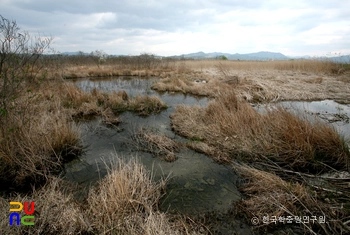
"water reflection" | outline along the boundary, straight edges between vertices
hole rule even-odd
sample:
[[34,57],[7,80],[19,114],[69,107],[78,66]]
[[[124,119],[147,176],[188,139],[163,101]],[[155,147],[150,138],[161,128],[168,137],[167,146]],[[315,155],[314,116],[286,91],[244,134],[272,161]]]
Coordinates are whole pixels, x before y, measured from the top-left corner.
[[161,209],[168,211],[177,211],[183,213],[195,213],[214,210],[219,211],[226,211],[234,201],[240,200],[240,194],[236,187],[237,175],[228,167],[216,164],[211,158],[188,149],[183,148],[178,155],[178,160],[171,163],[160,160],[147,153],[137,151],[128,144],[132,140],[131,135],[142,127],[148,128],[158,133],[163,134],[177,141],[187,141],[173,132],[170,127],[170,120],[169,116],[178,104],[206,106],[208,99],[181,94],[167,93],[160,94],[150,88],[154,79],[124,78],[113,79],[109,78],[92,80],[84,79],[76,80],[74,84],[86,91],[90,91],[95,88],[107,92],[125,90],[129,96],[144,95],[157,95],[170,107],[161,113],[142,118],[130,112],[125,112],[120,115],[122,122],[117,129],[108,128],[102,124],[99,118],[88,122],[82,122],[81,125],[86,153],[79,159],[66,165],[66,178],[70,180],[86,186],[94,183],[106,174],[106,162],[117,155],[121,157],[128,158],[136,156],[148,169],[153,171],[155,180],[170,174],[172,178],[167,187],[167,195],[161,203]]

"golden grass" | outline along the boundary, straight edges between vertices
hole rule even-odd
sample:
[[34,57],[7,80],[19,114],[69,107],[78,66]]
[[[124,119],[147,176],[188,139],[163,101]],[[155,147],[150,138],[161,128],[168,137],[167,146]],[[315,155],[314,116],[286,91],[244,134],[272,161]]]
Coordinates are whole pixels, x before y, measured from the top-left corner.
[[179,234],[176,230],[171,228],[168,218],[162,213],[158,212],[158,202],[162,195],[162,191],[167,180],[162,180],[157,183],[153,181],[152,176],[142,165],[133,159],[128,162],[122,160],[118,160],[106,177],[100,182],[98,186],[91,190],[87,199],[89,206],[88,212],[91,220],[91,225],[101,233],[106,234]]
[[206,108],[200,107],[178,106],[175,111],[171,116],[171,121],[172,127],[176,132],[193,140],[197,140],[205,142],[209,147],[204,149],[204,151],[218,161],[228,161],[232,158],[242,158],[251,161],[257,158],[266,157],[277,162],[282,166],[285,166],[295,170],[319,172],[326,169],[324,164],[328,165],[337,169],[348,169],[349,159],[350,154],[346,144],[334,129],[328,125],[320,121],[315,120],[313,123],[304,117],[298,117],[282,108],[277,108],[269,110],[266,114],[259,113],[245,101],[237,99],[234,92],[228,90],[222,92],[214,101],[210,102]]
[[[348,71],[342,72],[342,65],[327,61],[309,60],[283,61],[228,61],[206,60],[195,60],[191,61],[185,61],[185,69],[174,74],[169,74],[153,84],[152,88],[161,91],[170,91],[186,93],[190,94],[216,97],[220,90],[228,87],[235,90],[237,96],[245,99],[250,102],[266,102],[286,100],[307,100],[334,99],[349,103],[350,101],[347,92],[350,88]],[[206,84],[201,82],[206,80]]]

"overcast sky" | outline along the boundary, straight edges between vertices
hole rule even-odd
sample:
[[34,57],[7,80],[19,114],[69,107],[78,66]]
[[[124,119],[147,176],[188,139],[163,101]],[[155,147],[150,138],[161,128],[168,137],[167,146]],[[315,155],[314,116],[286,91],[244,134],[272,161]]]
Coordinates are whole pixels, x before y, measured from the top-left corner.
[[57,51],[64,52],[102,50],[109,54],[137,55],[141,53],[151,53],[164,56],[177,55],[201,51],[206,52],[247,53],[262,51],[280,52],[286,55],[295,56],[309,55],[314,56],[324,56],[337,53],[342,55],[350,54],[350,0],[344,0],[269,0],[265,1],[251,0],[144,0],[0,0],[0,14],[6,18],[16,20],[20,27],[31,33],[52,36],[54,40],[52,45]]

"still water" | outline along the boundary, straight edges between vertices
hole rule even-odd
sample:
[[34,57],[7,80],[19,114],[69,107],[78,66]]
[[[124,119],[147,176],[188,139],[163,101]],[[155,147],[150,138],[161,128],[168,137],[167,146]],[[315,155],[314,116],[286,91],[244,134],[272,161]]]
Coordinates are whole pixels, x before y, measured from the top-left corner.
[[148,170],[152,171],[155,180],[170,175],[171,179],[167,185],[166,194],[162,201],[160,206],[163,211],[171,211],[189,214],[210,211],[225,211],[231,207],[233,201],[241,200],[241,196],[236,187],[237,176],[229,167],[215,163],[211,158],[183,147],[177,155],[178,159],[172,163],[163,161],[147,153],[135,150],[132,146],[132,135],[142,127],[167,136],[178,142],[188,141],[171,131],[169,116],[178,104],[206,106],[208,102],[208,98],[201,98],[187,95],[170,93],[158,93],[150,88],[153,83],[152,79],[127,78],[119,77],[113,79],[109,78],[96,80],[86,79],[75,80],[75,84],[84,91],[90,91],[95,88],[101,91],[110,92],[124,90],[132,97],[138,95],[155,95],[159,97],[167,104],[169,108],[158,114],[151,115],[147,117],[141,117],[129,112],[124,112],[119,116],[122,121],[117,128],[110,128],[104,125],[99,118],[90,121],[80,122],[85,149],[85,153],[81,158],[65,165],[65,178],[86,187],[95,183],[106,174],[106,165],[112,159],[118,157],[126,158],[137,157]]

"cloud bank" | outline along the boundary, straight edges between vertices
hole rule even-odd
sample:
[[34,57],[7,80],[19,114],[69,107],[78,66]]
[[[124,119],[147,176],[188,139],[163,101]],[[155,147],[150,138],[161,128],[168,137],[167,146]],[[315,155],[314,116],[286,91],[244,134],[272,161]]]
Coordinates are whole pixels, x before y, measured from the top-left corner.
[[144,1],[138,0],[98,1],[94,0],[74,1],[62,0],[58,1],[46,0],[0,0],[1,9],[0,13],[3,17],[16,20],[21,28],[35,34],[49,35],[54,38],[53,47],[61,52],[70,51],[79,51],[90,52],[97,49],[102,50],[109,54],[126,54],[137,55],[141,53],[151,53],[167,56],[202,51],[207,52],[248,53],[260,51],[271,51],[293,56],[305,55],[322,56],[333,54],[350,54],[350,1],[346,0],[320,1],[313,0],[307,1],[296,0],[287,2],[274,0],[265,1],[249,0],[244,1],[232,0],[215,1],[203,0],[152,0]]

